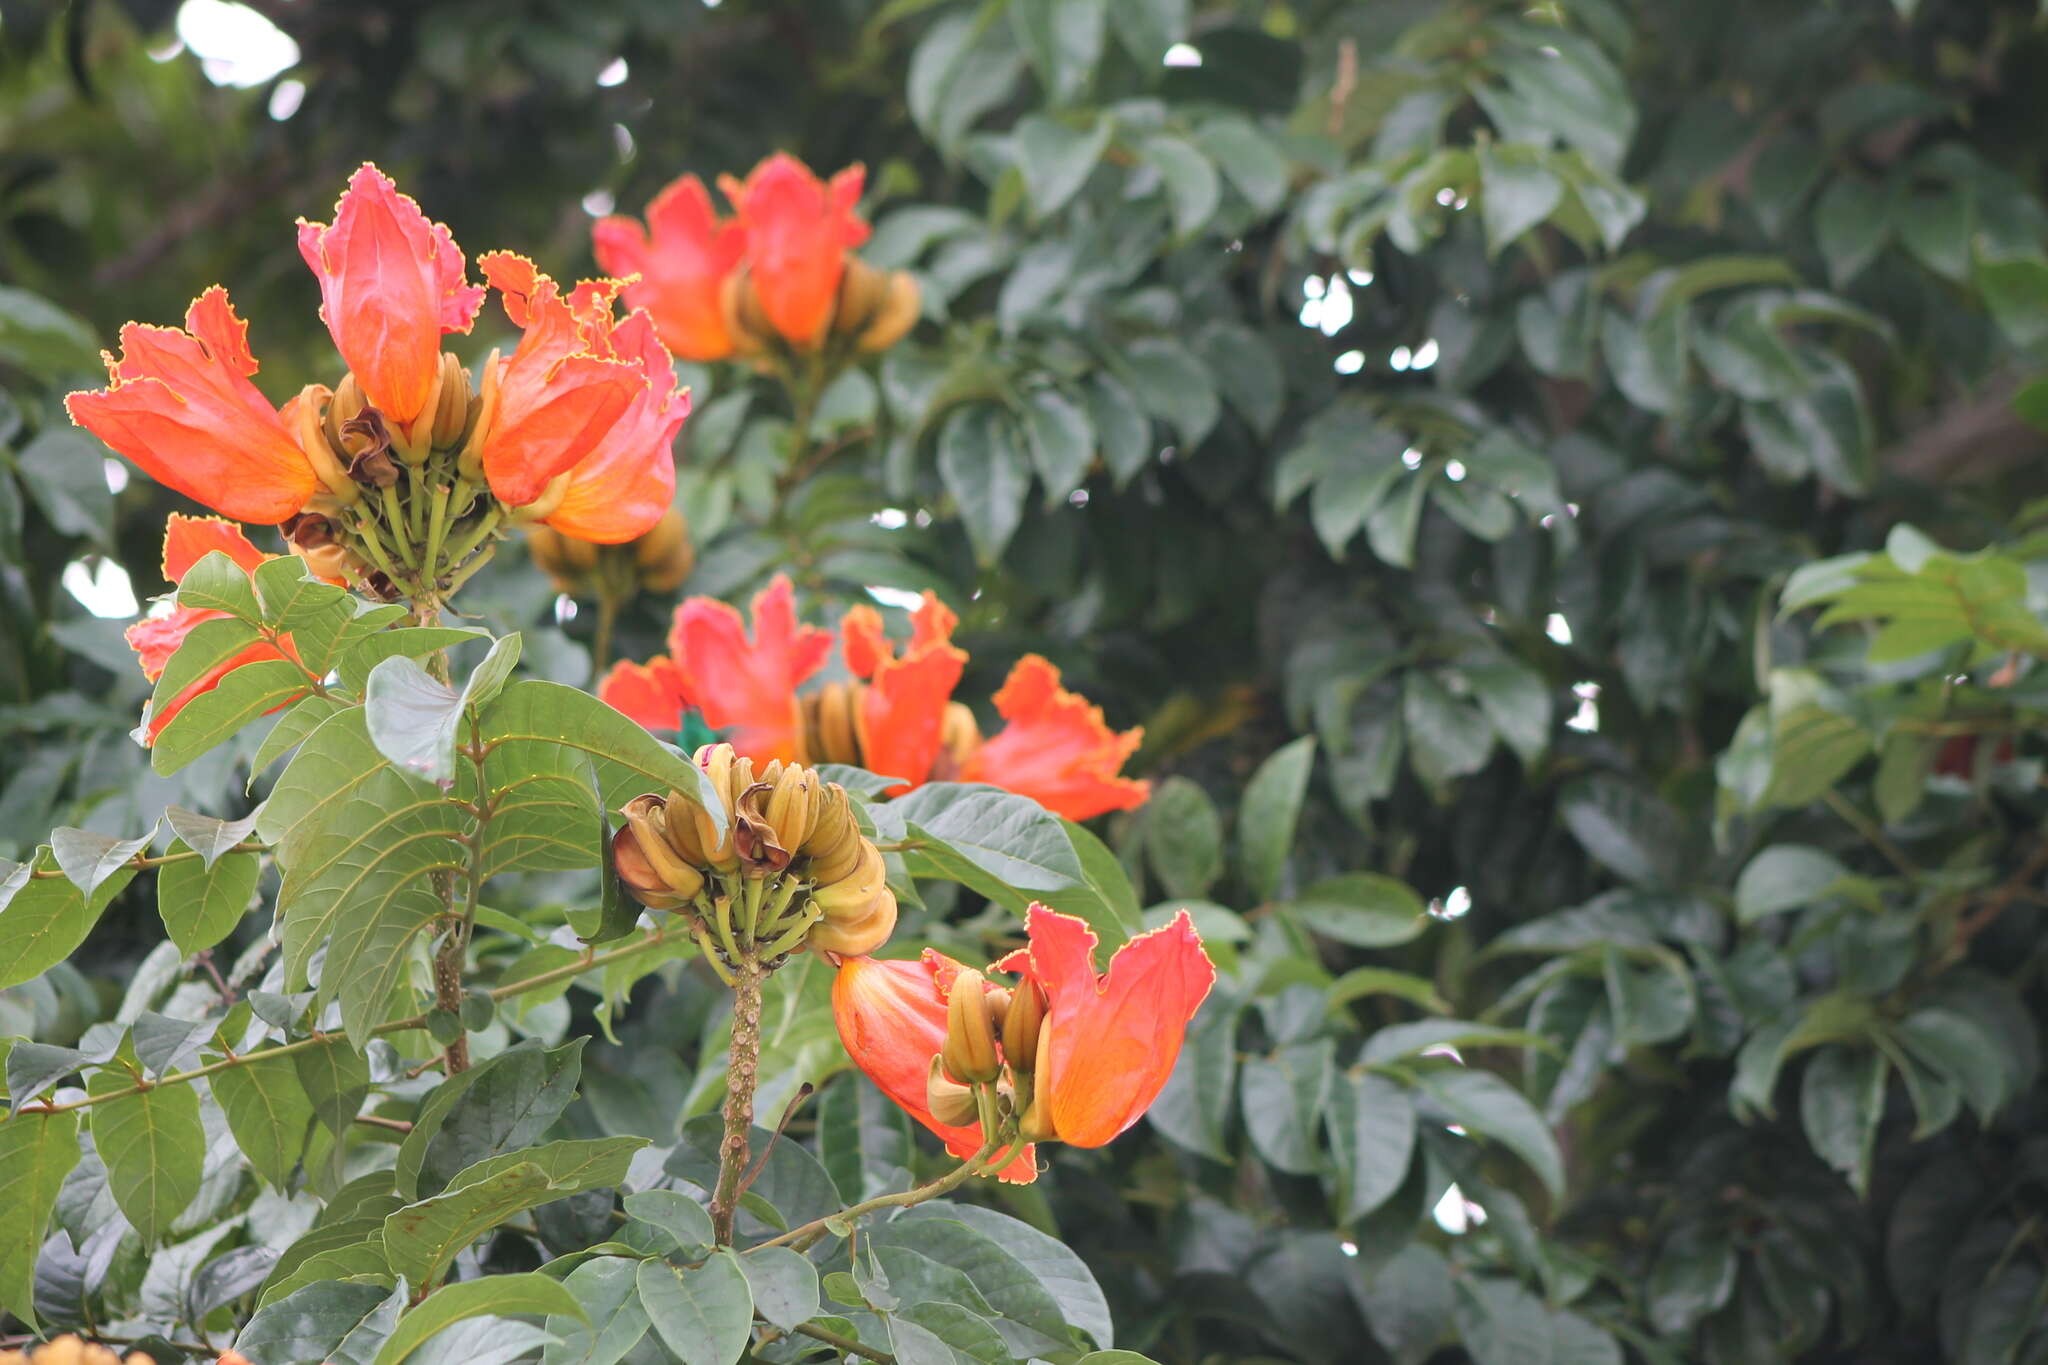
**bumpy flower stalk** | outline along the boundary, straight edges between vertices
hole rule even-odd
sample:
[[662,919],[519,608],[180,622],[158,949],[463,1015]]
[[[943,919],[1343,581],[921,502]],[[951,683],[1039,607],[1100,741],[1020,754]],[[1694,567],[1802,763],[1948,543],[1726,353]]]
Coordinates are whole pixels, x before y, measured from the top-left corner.
[[759,1055],[761,995],[764,980],[800,949],[861,954],[882,946],[895,926],[897,906],[880,849],[863,835],[846,791],[802,764],[772,761],[760,769],[726,743],[702,747],[695,756],[722,808],[723,830],[705,809],[679,792],[642,795],[627,803],[612,845],[614,866],[624,887],[647,909],[679,915],[735,997],[718,1180],[711,1209],[720,1241],[730,1241],[748,1150]]

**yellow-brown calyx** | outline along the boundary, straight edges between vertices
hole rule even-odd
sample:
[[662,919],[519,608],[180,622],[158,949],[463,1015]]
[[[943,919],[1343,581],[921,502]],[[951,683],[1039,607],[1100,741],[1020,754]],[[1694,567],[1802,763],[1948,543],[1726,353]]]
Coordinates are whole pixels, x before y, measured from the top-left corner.
[[946,1075],[963,1083],[992,1083],[1002,1074],[1002,1060],[997,1051],[995,1027],[989,1004],[986,978],[979,972],[964,970],[956,975],[949,990],[947,1028],[940,1056]]
[[934,1056],[928,1076],[926,1097],[929,1110],[937,1122],[954,1127],[968,1127],[978,1122],[979,1116],[977,1100],[972,1086],[960,1083],[947,1076],[940,1056]]
[[774,761],[757,771],[752,761],[722,744],[703,747],[694,757],[718,808],[710,810],[678,792],[640,796],[621,810],[627,824],[614,839],[614,859],[622,882],[645,907],[685,914],[699,943],[728,967],[747,959],[771,969],[800,948],[862,955],[882,946],[895,926],[897,907],[880,850],[864,837],[845,789],[825,782],[807,765]]
[[857,682],[833,681],[802,697],[806,754],[815,761],[862,766],[861,703],[867,685]]
[[408,423],[398,423],[368,401],[353,373],[345,374],[335,389],[309,384],[282,412],[296,440],[319,479],[321,491],[300,509],[331,521],[332,537],[348,554],[314,554],[315,545],[295,543],[294,548],[322,574],[347,578],[378,595],[436,602],[454,590],[491,553],[506,521],[506,510],[491,495],[479,469],[466,473],[459,456],[479,406],[466,372],[453,356],[443,353],[423,411]]

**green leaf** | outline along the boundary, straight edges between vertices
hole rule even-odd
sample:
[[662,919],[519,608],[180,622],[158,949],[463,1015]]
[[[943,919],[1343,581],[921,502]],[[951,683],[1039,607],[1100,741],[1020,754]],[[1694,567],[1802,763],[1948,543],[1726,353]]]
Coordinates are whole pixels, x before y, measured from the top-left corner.
[[104,475],[100,443],[83,432],[53,424],[14,454],[14,463],[23,484],[54,530],[64,535],[87,538],[100,547],[112,547],[113,500]]
[[464,1320],[443,1328],[422,1344],[411,1358],[415,1365],[511,1365],[514,1361],[534,1359],[538,1353],[557,1343],[558,1338],[541,1328],[515,1318],[486,1316]]
[[661,1230],[690,1258],[695,1259],[715,1243],[714,1227],[709,1212],[695,1199],[683,1192],[671,1189],[653,1189],[627,1195],[624,1200],[625,1211],[632,1218]]
[[1563,199],[1565,184],[1548,168],[1546,149],[1532,145],[1488,143],[1479,148],[1481,188],[1480,206],[1489,255],[1494,255],[1549,217]]
[[1094,432],[1084,411],[1057,388],[1037,388],[1024,395],[1021,414],[1030,457],[1046,492],[1047,507],[1063,505],[1069,494],[1084,481],[1095,447]]
[[[197,1091],[189,1084],[162,1085],[96,1105],[91,1118],[95,1147],[107,1168],[108,1184],[117,1205],[148,1246],[163,1239],[174,1220],[199,1192],[206,1147]],[[119,1067],[96,1070],[87,1079],[87,1094],[96,1098],[131,1088],[135,1080]]]
[[900,1189],[912,1164],[912,1139],[907,1114],[855,1069],[827,1087],[819,1101],[818,1143],[820,1160],[833,1179],[843,1202],[849,1204]]
[[294,701],[310,692],[310,682],[299,665],[281,658],[243,664],[224,675],[214,687],[189,699],[157,734],[151,745],[151,766],[158,775],[175,773],[236,734],[259,717]]
[[1104,371],[1090,377],[1086,393],[1089,413],[1103,461],[1119,489],[1126,486],[1155,458],[1158,449],[1152,438],[1151,420],[1140,407],[1134,395],[1118,379]]
[[1956,1009],[1934,1006],[1920,1009],[1891,1027],[1891,1035],[1919,1062],[1956,1085],[1979,1118],[1988,1122],[2012,1096],[2009,1079],[1999,1057],[1998,1043],[1974,1020]]
[[542,1357],[543,1365],[615,1365],[639,1344],[651,1323],[637,1293],[636,1276],[641,1262],[621,1257],[599,1256],[580,1263],[562,1282],[583,1310],[575,1315],[549,1316],[546,1329],[560,1340],[546,1349]]
[[1212,218],[1221,203],[1221,181],[1215,167],[1201,151],[1183,138],[1157,135],[1143,143],[1140,154],[1143,160],[1159,172],[1166,190],[1175,238],[1182,240],[1190,238]]
[[1025,439],[1016,422],[1002,409],[987,402],[958,407],[947,419],[937,438],[938,468],[945,487],[953,497],[979,563],[985,566],[996,562],[1020,525],[1031,480],[1031,469]]
[[1734,1247],[1730,1241],[1695,1223],[1684,1225],[1660,1247],[1648,1284],[1648,1303],[1652,1323],[1666,1337],[1687,1334],[1700,1320],[1726,1305],[1736,1285],[1738,1263]]
[[1302,736],[1269,755],[1246,785],[1238,817],[1238,839],[1244,880],[1254,899],[1271,900],[1279,888],[1288,852],[1293,846],[1296,828],[1314,762],[1316,740],[1313,736]]
[[1262,214],[1274,214],[1285,204],[1288,188],[1288,156],[1251,123],[1241,118],[1223,117],[1204,123],[1193,137],[1198,148],[1221,169],[1226,180]]
[[50,846],[57,865],[71,882],[87,897],[91,897],[106,880],[126,865],[133,856],[147,849],[155,831],[126,840],[81,829],[60,827],[51,831]]
[[982,892],[992,878],[1004,903],[1021,908],[1028,892],[1061,891],[1087,881],[1062,821],[1028,798],[982,784],[928,783],[887,806],[887,810],[905,822],[913,837],[936,841],[936,846],[916,849],[916,856]]
[[1813,216],[1815,236],[1834,287],[1841,288],[1863,271],[1880,253],[1890,233],[1890,195],[1881,187],[1849,171],[1836,174],[1815,205]]
[[816,1316],[821,1303],[817,1269],[801,1255],[783,1246],[755,1249],[737,1260],[749,1285],[754,1311],[770,1323],[786,1331]]
[[82,1155],[77,1140],[77,1118],[74,1112],[47,1114],[33,1112],[16,1115],[0,1125],[0,1216],[15,1231],[0,1244],[0,1306],[34,1328],[39,1323],[32,1304],[38,1256],[60,1188]]
[[1329,1101],[1333,1078],[1334,1043],[1328,1039],[1281,1048],[1270,1057],[1248,1057],[1240,1072],[1240,1094],[1246,1130],[1256,1151],[1270,1164],[1282,1170],[1305,1175],[1315,1174],[1325,1166],[1320,1138],[1322,1113]]
[[[963,1276],[996,1313],[1056,1344],[1065,1341],[1065,1309],[1043,1280],[1020,1255],[1020,1251],[1042,1252],[1038,1239],[1013,1238],[1011,1231],[1024,1225],[1005,1218],[999,1228],[969,1221],[961,1209],[927,1204],[917,1211],[921,1217],[897,1219],[871,1228],[867,1237],[874,1248],[893,1247],[915,1252]],[[1038,1354],[1052,1347],[1032,1347]]]
[[184,846],[198,853],[203,865],[210,868],[225,854],[250,837],[258,818],[256,814],[235,821],[221,820],[172,805],[164,811],[165,820]]
[[1157,337],[1134,340],[1122,352],[1124,367],[1121,377],[1128,383],[1143,410],[1174,427],[1186,447],[1196,447],[1210,434],[1221,414],[1214,382],[1205,367],[1179,342]]
[[1553,1134],[1529,1101],[1518,1091],[1490,1072],[1461,1068],[1425,1072],[1416,1078],[1416,1088],[1426,1099],[1425,1104],[1444,1120],[1460,1124],[1473,1134],[1498,1141],[1526,1162],[1555,1198],[1563,1197],[1564,1178],[1562,1158]]
[[1109,0],[1042,0],[1038,3],[1009,5],[1008,9],[1012,31],[1054,105],[1066,104],[1085,86],[1102,54],[1105,14]]
[[225,665],[265,638],[254,624],[231,617],[219,617],[201,621],[185,636],[155,682],[150,701],[152,713],[159,713],[210,672]]
[[1237,1036],[1238,1011],[1218,1005],[1205,1008],[1190,1026],[1174,1070],[1161,1093],[1146,1113],[1151,1124],[1174,1143],[1223,1163],[1234,1159],[1225,1141],[1228,1120],[1235,1109],[1236,1082],[1239,1063]]
[[352,1124],[368,1091],[369,1073],[366,1060],[343,1039],[330,1038],[317,1046],[291,1054],[295,1073],[315,1115],[328,1130],[337,1136],[346,1133]]
[[1061,121],[1034,113],[1019,120],[1013,134],[1013,148],[1034,216],[1043,220],[1061,209],[1086,183],[1108,145],[1113,128],[1112,120],[1098,116],[1086,131],[1076,129]]
[[245,1054],[241,1063],[217,1073],[209,1079],[212,1094],[224,1113],[238,1148],[259,1176],[277,1189],[284,1189],[304,1147],[307,1131],[314,1117],[314,1108],[291,1057],[259,1053]]
[[1203,899],[1223,870],[1223,836],[1221,819],[1209,797],[1199,784],[1176,774],[1159,784],[1145,810],[1144,827],[1147,855],[1153,869],[1171,897]]
[[529,1039],[441,1083],[424,1102],[400,1150],[393,1174],[398,1194],[408,1199],[443,1190],[458,1173],[484,1159],[537,1144],[574,1099],[581,1072],[581,1055],[586,1040],[579,1037],[548,1051]]
[[223,612],[252,624],[262,623],[263,617],[249,573],[224,552],[215,550],[201,557],[180,581],[175,596],[176,604],[180,607]]
[[406,1294],[379,1284],[327,1280],[303,1287],[260,1308],[235,1339],[235,1349],[255,1365],[309,1365],[313,1362],[331,1362],[335,1365],[373,1365],[376,1353],[397,1323]]
[[1326,1009],[1340,1009],[1354,1000],[1375,995],[1390,995],[1439,1013],[1448,1012],[1449,1006],[1438,994],[1433,983],[1426,978],[1412,974],[1374,967],[1359,967],[1346,972],[1335,980],[1324,993]]
[[1737,880],[1734,892],[1738,919],[1748,924],[1778,912],[1799,908],[1822,898],[1851,874],[1835,858],[1820,849],[1801,844],[1779,844],[1762,850],[1746,865]]
[[1356,1292],[1374,1337],[1391,1354],[1396,1365],[1422,1365],[1450,1335],[1455,1275],[1439,1251],[1418,1242],[1404,1248],[1374,1272]]
[[447,902],[436,880],[468,867],[468,851],[461,842],[468,812],[431,783],[401,771],[373,744],[363,707],[337,714],[310,736],[276,784],[258,826],[273,842],[284,879],[277,899],[287,985],[294,990],[305,983],[314,953],[325,950],[314,1007],[339,1000],[344,1030],[361,1047],[388,1010],[393,989],[417,939],[431,928]]
[[[166,863],[158,871],[158,907],[167,932],[181,954],[189,956],[219,944],[239,923],[254,901],[261,866],[258,852],[232,853],[210,864],[198,858]],[[188,849],[183,839],[174,841],[169,851],[174,854]]]
[[732,1252],[722,1250],[698,1267],[686,1270],[658,1260],[643,1261],[637,1273],[638,1299],[665,1345],[686,1365],[734,1365],[747,1350],[754,1307],[748,1281]]
[[1814,1152],[1847,1179],[1860,1198],[1867,1194],[1876,1131],[1883,1112],[1889,1065],[1877,1049],[1835,1045],[1821,1048],[1808,1064],[1801,1085],[1801,1121]]
[[457,732],[464,713],[462,696],[451,686],[431,676],[415,659],[399,656],[383,660],[369,675],[363,706],[368,736],[381,754],[399,769],[443,786],[453,781]]
[[1389,1200],[1406,1180],[1416,1140],[1416,1109],[1407,1089],[1384,1077],[1369,1074],[1342,1078],[1332,1103],[1333,1137],[1341,1130],[1342,1138],[1333,1142],[1343,1178],[1342,1220],[1347,1223],[1371,1213]]
[[0,988],[14,986],[38,976],[67,958],[84,940],[108,904],[134,877],[133,867],[115,869],[88,898],[60,871],[51,848],[44,846],[29,863],[13,865],[0,883]]
[[325,721],[345,708],[346,704],[332,695],[312,694],[301,699],[286,710],[260,744],[250,761],[249,786],[253,789],[256,779],[278,759],[299,745]]
[[1303,891],[1291,904],[1293,910],[1308,927],[1328,937],[1353,946],[1369,948],[1389,947],[1412,941],[1428,928],[1430,921],[1421,897],[1398,879],[1371,873],[1352,873],[1322,880]]
[[420,658],[440,650],[451,649],[473,640],[491,638],[488,631],[476,628],[408,626],[394,629],[380,629],[348,645],[339,665],[342,684],[351,691],[361,693],[374,669],[385,660],[395,657]]
[[585,1311],[570,1288],[540,1273],[499,1273],[482,1278],[443,1286],[403,1315],[374,1358],[374,1365],[401,1365],[431,1336],[454,1323],[485,1315],[555,1315],[587,1321]]
[[1540,674],[1517,660],[1504,659],[1500,662],[1462,669],[1480,708],[1496,733],[1513,749],[1526,768],[1535,764],[1548,748],[1553,720],[1553,708],[1550,690]]
[[648,1144],[645,1138],[624,1137],[587,1140],[566,1140],[488,1158],[460,1171],[442,1194],[410,1204],[387,1215],[382,1223],[385,1247],[392,1268],[413,1283],[426,1285],[437,1280],[454,1257],[478,1236],[520,1212],[584,1190],[619,1185],[634,1152]]
[[1190,0],[1121,0],[1109,7],[1110,21],[1118,39],[1141,71],[1155,72],[1161,69],[1167,49],[1187,36],[1190,20]]
[[1516,1047],[1550,1047],[1547,1040],[1529,1032],[1487,1024],[1454,1019],[1432,1019],[1382,1026],[1368,1037],[1359,1057],[1360,1064],[1370,1066],[1391,1062],[1437,1048]]
[[579,689],[534,679],[513,682],[483,711],[481,739],[492,746],[523,740],[541,742],[590,757],[597,766],[605,809],[617,810],[636,795],[651,791],[680,790],[707,810],[716,835],[722,836],[726,819],[723,795],[713,790],[708,775],[686,757],[665,746],[637,724]]
[[147,1079],[156,1080],[171,1071],[181,1068],[197,1057],[202,1045],[216,1033],[216,1023],[205,1019],[177,1019],[145,1009],[134,1020],[130,1035],[132,1049]]
[[[55,377],[71,374],[91,378],[100,374],[99,347],[90,325],[76,315],[31,290],[0,285],[0,359],[33,375]],[[103,458],[95,442],[94,457]]]

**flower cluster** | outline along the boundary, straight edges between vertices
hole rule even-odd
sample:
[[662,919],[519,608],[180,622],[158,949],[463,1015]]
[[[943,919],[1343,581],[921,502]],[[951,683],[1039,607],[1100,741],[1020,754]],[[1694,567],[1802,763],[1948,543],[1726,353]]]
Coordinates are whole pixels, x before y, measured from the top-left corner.
[[919,314],[919,292],[909,274],[878,271],[850,253],[870,235],[856,208],[866,172],[855,164],[823,182],[798,159],[779,152],[761,162],[743,182],[721,176],[719,184],[735,212],[721,220],[702,181],[687,174],[663,189],[647,206],[644,223],[624,215],[600,219],[593,227],[593,248],[603,270],[639,278],[626,291],[627,302],[648,310],[668,347],[685,360],[712,361],[738,357],[773,366],[780,351],[813,356],[826,350],[877,354],[906,335]]
[[[1082,920],[1034,903],[1027,915],[1027,946],[1001,958],[990,970],[1018,974],[1008,987],[932,949],[913,962],[848,956],[839,966],[832,998],[839,1035],[851,1059],[898,1105],[943,1140],[952,1154],[970,1159],[1005,1139],[1101,1147],[1136,1122],[1157,1096],[1174,1069],[1186,1028],[1214,982],[1215,971],[1185,910],[1161,928],[1134,938],[1115,953],[1105,974],[1094,969],[1097,937]],[[1022,1183],[1037,1176],[1032,1147],[1000,1150],[990,1162],[1000,1179]]]
[[457,584],[465,563],[509,521],[544,523],[565,535],[601,543],[626,541],[652,528],[669,506],[675,482],[670,446],[690,407],[648,315],[614,316],[622,282],[598,279],[565,292],[524,257],[491,252],[477,264],[523,336],[512,356],[490,355],[479,381],[440,345],[443,335],[470,331],[488,290],[468,282],[464,256],[451,237],[371,163],[353,175],[330,224],[299,222],[298,248],[320,282],[323,318],[348,372],[334,389],[316,383],[274,408],[251,380],[259,368],[225,290],[215,285],[192,303],[184,330],[130,323],[120,333],[121,356],[108,355],[109,387],[68,397],[71,418],[159,481],[240,521],[282,526],[291,546],[323,573],[346,578],[379,595],[436,598]]
[[[19,1349],[0,1351],[0,1365],[154,1365],[153,1358],[139,1351],[131,1351],[124,1357],[109,1347],[85,1341],[76,1335],[67,1333],[25,1350]],[[231,1351],[221,1357],[223,1365],[232,1357],[240,1365],[249,1364]]]
[[729,969],[745,958],[770,968],[802,947],[853,955],[871,952],[886,942],[897,921],[897,905],[879,848],[862,834],[846,791],[802,764],[771,761],[757,771],[754,762],[725,743],[701,748],[694,757],[725,805],[723,833],[702,806],[678,792],[637,797],[622,810],[627,823],[614,835],[612,853],[618,877],[636,899],[648,909],[685,914],[705,951]]
[[899,779],[893,795],[930,781],[986,782],[1030,797],[1066,818],[1078,820],[1144,803],[1150,785],[1119,773],[1141,741],[1143,730],[1111,731],[1098,708],[1061,686],[1058,669],[1035,654],[1019,660],[993,701],[1007,726],[993,737],[983,738],[968,707],[952,698],[968,656],[950,638],[958,618],[929,592],[913,617],[913,637],[898,655],[874,609],[857,605],[841,620],[841,656],[854,681],[831,682],[806,695],[798,689],[824,666],[832,647],[831,632],[797,623],[790,581],[779,576],[753,601],[753,633],[737,610],[712,598],[690,597],[676,610],[665,656],[616,665],[600,683],[599,697],[651,730],[677,730],[688,707],[755,761],[841,762]]

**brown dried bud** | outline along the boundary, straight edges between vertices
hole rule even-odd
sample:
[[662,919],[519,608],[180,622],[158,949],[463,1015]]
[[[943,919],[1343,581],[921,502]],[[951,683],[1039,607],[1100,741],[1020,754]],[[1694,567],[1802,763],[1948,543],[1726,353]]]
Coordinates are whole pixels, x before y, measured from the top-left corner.
[[959,1081],[984,1083],[993,1082],[1001,1072],[1001,1062],[997,1052],[994,1023],[990,1012],[985,979],[978,971],[962,970],[954,979],[948,994],[947,1032],[940,1053],[946,1072]]
[[927,1108],[938,1123],[953,1127],[969,1127],[979,1122],[978,1105],[972,1088],[946,1077],[940,1057],[935,1056],[932,1060],[927,1082]]
[[400,477],[399,465],[393,454],[392,438],[381,411],[367,406],[357,415],[341,424],[339,447],[348,460],[348,475],[357,483],[382,489],[394,486]]
[[784,844],[768,813],[768,806],[774,790],[773,784],[762,781],[754,783],[743,792],[733,806],[734,844],[743,872],[750,876],[777,875],[787,868],[794,855],[794,850]]

